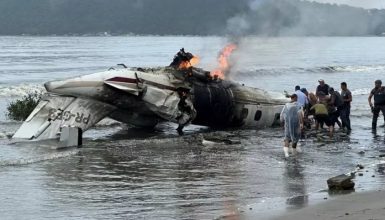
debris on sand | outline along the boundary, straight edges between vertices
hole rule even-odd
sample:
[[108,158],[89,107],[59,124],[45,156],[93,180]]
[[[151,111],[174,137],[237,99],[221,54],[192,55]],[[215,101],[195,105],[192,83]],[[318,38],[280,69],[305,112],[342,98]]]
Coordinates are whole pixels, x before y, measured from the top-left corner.
[[238,137],[234,134],[226,132],[210,132],[212,133],[207,133],[202,135],[201,137],[201,141],[203,145],[207,145],[222,144],[230,145],[241,144],[241,142]]
[[354,189],[354,187],[355,183],[352,181],[352,177],[344,174],[343,174],[331,178],[327,180],[327,185],[328,183],[329,190],[349,190]]
[[360,164],[358,164],[357,163],[356,168],[362,170],[360,169],[364,169],[364,166]]
[[206,138],[202,139],[202,141],[203,146],[204,145],[221,144],[233,145],[236,144],[241,144],[241,142],[239,140],[223,138]]

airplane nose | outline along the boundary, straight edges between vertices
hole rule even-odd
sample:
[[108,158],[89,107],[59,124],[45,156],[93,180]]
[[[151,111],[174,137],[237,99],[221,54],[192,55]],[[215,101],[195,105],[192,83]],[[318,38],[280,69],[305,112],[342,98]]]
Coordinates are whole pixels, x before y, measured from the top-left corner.
[[46,90],[46,91],[50,92],[51,88],[51,82],[46,82],[45,84],[44,82],[44,86]]
[[52,81],[44,83],[44,85],[45,89],[49,92],[55,93],[64,83],[63,81]]

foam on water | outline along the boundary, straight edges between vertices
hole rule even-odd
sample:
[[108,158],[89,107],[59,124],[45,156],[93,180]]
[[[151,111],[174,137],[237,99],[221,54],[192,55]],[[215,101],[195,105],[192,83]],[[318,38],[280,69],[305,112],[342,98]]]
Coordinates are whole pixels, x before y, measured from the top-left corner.
[[372,89],[373,88],[362,88],[360,89],[356,89],[351,91],[352,95],[354,96],[361,95],[369,95]]
[[385,69],[385,65],[349,65],[345,66],[325,66],[310,68],[305,68],[302,70],[309,72],[323,72],[327,73],[338,72],[347,72],[356,73],[367,72],[380,71],[384,71]]
[[41,155],[33,157],[20,158],[16,159],[2,160],[0,162],[0,167],[3,166],[19,166],[24,165],[41,162],[49,160],[53,160],[57,159],[71,156],[75,155],[79,153],[79,149],[76,149],[72,150],[64,151],[49,153],[50,154]]
[[385,69],[385,65],[359,65],[357,66],[338,66],[331,68],[332,72],[367,72],[380,71],[384,71]]
[[258,77],[262,75],[278,75],[294,73],[300,74],[319,73],[343,73],[341,72],[355,73],[378,72],[385,71],[385,65],[359,65],[355,66],[351,65],[352,66],[333,66],[299,67],[275,67],[277,66],[271,67],[259,67],[249,68],[245,69],[241,67],[239,68],[235,68],[235,75],[238,77]]
[[43,86],[42,85],[30,84],[21,84],[17,85],[0,85],[0,97],[21,97],[26,95],[30,93],[36,93],[34,92],[41,93],[45,91],[45,90]]
[[7,139],[13,136],[14,133],[12,132],[6,132],[0,131],[0,140],[3,139]]

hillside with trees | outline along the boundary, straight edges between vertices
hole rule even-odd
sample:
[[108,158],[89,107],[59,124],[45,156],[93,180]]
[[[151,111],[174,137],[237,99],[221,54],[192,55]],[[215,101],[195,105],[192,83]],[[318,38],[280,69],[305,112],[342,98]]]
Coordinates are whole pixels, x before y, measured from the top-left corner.
[[95,35],[103,33],[108,33],[114,35],[130,34],[141,35],[252,35],[275,36],[355,36],[382,35],[385,31],[385,10],[372,10],[343,6],[296,0],[174,0],[113,0],[109,1],[103,0],[1,0],[0,5],[0,35]]

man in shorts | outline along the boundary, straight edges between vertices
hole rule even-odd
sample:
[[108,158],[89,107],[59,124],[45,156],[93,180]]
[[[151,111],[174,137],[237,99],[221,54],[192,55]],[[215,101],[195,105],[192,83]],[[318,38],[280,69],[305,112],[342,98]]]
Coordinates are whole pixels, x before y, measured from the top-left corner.
[[325,103],[319,102],[318,103],[312,106],[310,110],[314,110],[314,117],[316,121],[315,129],[318,130],[319,126],[319,124],[326,124],[329,128],[329,136],[332,137],[333,135],[334,130],[334,126],[328,114],[328,111]]

